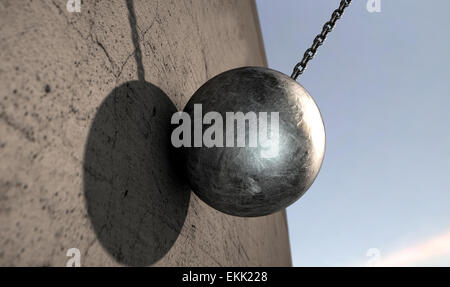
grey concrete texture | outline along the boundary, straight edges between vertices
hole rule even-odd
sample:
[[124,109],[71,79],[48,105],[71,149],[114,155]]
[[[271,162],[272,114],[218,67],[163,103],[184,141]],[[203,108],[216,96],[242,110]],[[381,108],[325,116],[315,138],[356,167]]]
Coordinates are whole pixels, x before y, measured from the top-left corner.
[[289,242],[285,211],[259,218],[240,218],[227,215],[213,209],[189,192],[176,169],[176,153],[166,149],[164,140],[168,133],[167,118],[174,110],[182,110],[191,96],[205,81],[226,70],[242,66],[266,66],[265,58],[254,1],[143,1],[83,1],[80,13],[68,13],[65,0],[26,1],[18,0],[1,0],[0,8],[0,266],[65,266],[68,259],[66,253],[69,248],[78,248],[81,252],[81,266],[236,266],[291,266]]

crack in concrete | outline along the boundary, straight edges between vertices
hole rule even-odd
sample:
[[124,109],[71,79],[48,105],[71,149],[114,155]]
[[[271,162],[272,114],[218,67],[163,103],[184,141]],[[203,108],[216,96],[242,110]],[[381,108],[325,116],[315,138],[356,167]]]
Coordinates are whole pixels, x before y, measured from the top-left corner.
[[117,78],[118,76],[116,71],[115,73],[117,66],[115,62],[108,52],[103,44],[97,39],[96,38],[96,43],[101,49],[104,53],[108,60],[110,64],[111,68],[110,72]]
[[33,135],[33,131],[31,131],[28,129],[24,127],[22,127],[18,124],[11,120],[5,112],[1,112],[3,113],[0,113],[0,118],[5,124],[18,132],[26,139],[31,142],[36,142],[36,138]]
[[92,42],[92,32],[93,22],[90,23],[90,25],[89,32],[87,36],[84,36],[82,32],[75,26],[73,22],[70,21],[70,20],[64,12],[64,10],[59,6],[61,5],[57,4],[55,0],[52,0],[52,4],[56,7],[59,12],[59,14],[63,16],[65,18],[66,22],[66,24],[76,31],[83,40],[89,41],[89,38]]

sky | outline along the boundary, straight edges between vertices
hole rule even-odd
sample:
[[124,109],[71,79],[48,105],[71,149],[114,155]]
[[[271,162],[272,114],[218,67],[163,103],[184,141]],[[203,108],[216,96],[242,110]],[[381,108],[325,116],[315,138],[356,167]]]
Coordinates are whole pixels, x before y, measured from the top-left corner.
[[[326,128],[327,140],[326,154],[321,171],[315,182],[305,195],[287,209],[293,266],[450,266],[450,35],[448,31],[450,24],[450,0],[421,1],[417,0],[381,0],[381,11],[369,13],[366,7],[367,0],[354,0],[311,62],[305,72],[297,81],[307,89],[320,108]],[[269,67],[290,75],[293,68],[339,4],[340,0],[256,0]]]

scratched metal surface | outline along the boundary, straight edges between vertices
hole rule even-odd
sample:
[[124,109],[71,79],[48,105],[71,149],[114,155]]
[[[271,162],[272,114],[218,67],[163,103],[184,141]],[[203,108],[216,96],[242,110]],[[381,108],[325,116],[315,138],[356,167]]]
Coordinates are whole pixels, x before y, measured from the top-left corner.
[[[319,109],[312,98],[302,86],[288,76],[275,70],[258,67],[243,67],[224,72],[205,83],[191,98],[184,110],[195,122],[195,106],[201,106],[203,114],[218,112],[222,119],[222,125],[227,127],[220,131],[223,140],[220,147],[186,147],[182,149],[186,159],[186,173],[193,191],[203,200],[220,211],[233,215],[251,217],[272,214],[291,204],[301,197],[311,185],[319,172],[323,160],[325,148],[325,131]],[[256,113],[264,112],[270,114],[274,112],[278,113],[278,125],[273,125],[274,119],[267,120],[267,126],[275,128],[272,132],[256,127],[259,123],[255,123],[256,132],[252,135],[249,129],[250,123],[243,127],[247,140],[238,148],[234,143],[238,141],[239,130],[231,132],[226,113],[230,111],[246,113],[254,113],[257,122],[266,120]],[[273,143],[260,138],[272,134]],[[257,143],[250,147],[250,138],[257,139]],[[204,125],[202,130],[206,130],[209,125]],[[265,148],[263,141],[267,143]]]

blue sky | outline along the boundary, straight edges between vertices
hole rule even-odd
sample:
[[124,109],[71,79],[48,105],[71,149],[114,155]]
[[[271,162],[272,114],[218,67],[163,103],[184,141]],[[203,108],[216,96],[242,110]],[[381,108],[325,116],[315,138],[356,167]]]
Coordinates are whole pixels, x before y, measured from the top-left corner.
[[[293,262],[295,266],[323,266],[364,265],[370,258],[366,256],[368,248],[378,248],[382,260],[416,266],[450,266],[450,189],[450,37],[447,30],[450,26],[450,0],[423,1],[415,0],[381,0],[381,13],[369,13],[366,9],[366,0],[355,0],[351,5],[310,64],[307,71],[297,79],[313,96],[322,112],[327,133],[327,149],[322,169],[315,183],[301,199],[287,209]],[[339,0],[257,0],[257,4],[269,67],[290,75],[292,70],[332,12],[339,4]]]

